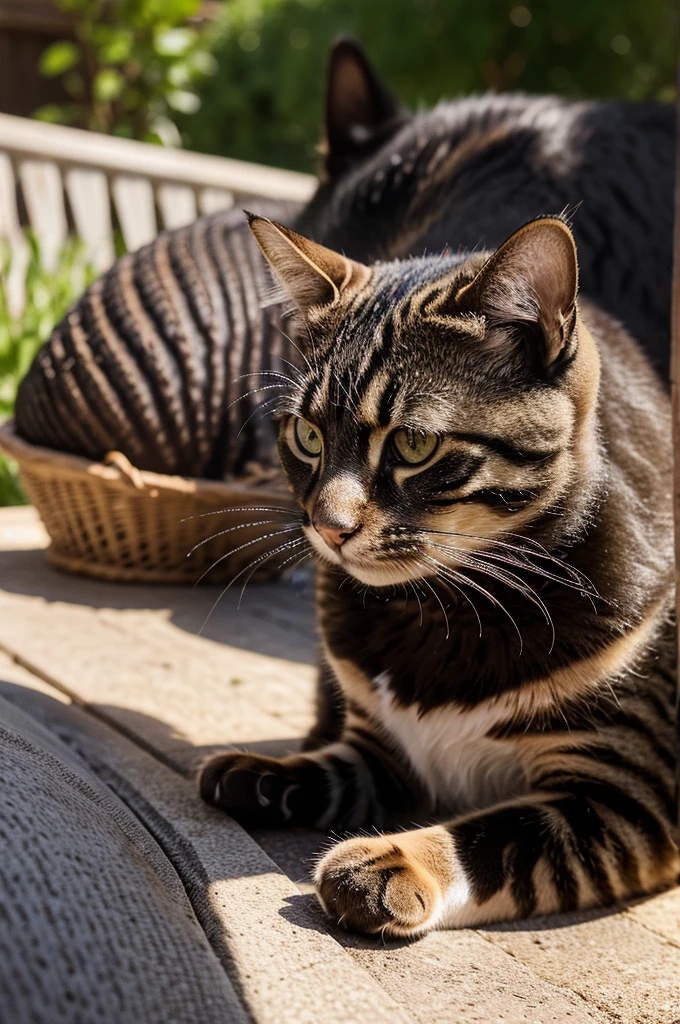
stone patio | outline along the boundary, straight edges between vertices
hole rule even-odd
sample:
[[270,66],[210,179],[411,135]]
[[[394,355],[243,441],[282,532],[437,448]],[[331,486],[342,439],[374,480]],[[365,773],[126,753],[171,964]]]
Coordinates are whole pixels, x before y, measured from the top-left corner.
[[179,875],[197,918],[248,1015],[257,1022],[303,1024],[410,1022],[535,1024],[597,1022],[676,1024],[680,1021],[680,889],[620,909],[469,930],[433,933],[414,943],[380,942],[357,937],[327,925],[308,883],[314,858],[328,837],[310,833],[247,833],[235,822],[201,804],[190,777],[194,767],[208,752],[232,743],[267,752],[291,751],[309,725],[314,678],[315,641],[309,580],[249,586],[238,609],[240,588],[228,592],[205,623],[220,589],[107,584],[57,573],[45,561],[46,536],[32,509],[0,509],[0,697],[21,708],[75,748],[152,833]]

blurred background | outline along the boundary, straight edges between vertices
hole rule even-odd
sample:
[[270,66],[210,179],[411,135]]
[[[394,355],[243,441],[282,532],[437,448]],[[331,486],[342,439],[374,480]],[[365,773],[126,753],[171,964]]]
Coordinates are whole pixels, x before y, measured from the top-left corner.
[[[0,112],[132,139],[313,173],[321,130],[325,64],[329,45],[342,32],[356,36],[393,90],[412,108],[486,89],[558,93],[568,97],[616,97],[639,100],[673,101],[679,5],[671,0],[433,0],[0,0]],[[26,224],[28,248],[21,315],[11,308],[4,285],[13,254],[3,251],[0,269],[0,421],[11,414],[17,386],[41,342],[95,272],[71,238],[55,264],[44,266],[39,246]],[[24,500],[12,465],[0,458],[0,504]]]
[[2,111],[279,166],[313,171],[320,125],[326,55],[331,42],[340,32],[357,36],[392,87],[411,108],[486,89],[558,93],[571,97],[613,97],[672,100],[678,7],[672,0],[543,0],[520,3],[505,0],[167,0],[0,0],[0,107]]

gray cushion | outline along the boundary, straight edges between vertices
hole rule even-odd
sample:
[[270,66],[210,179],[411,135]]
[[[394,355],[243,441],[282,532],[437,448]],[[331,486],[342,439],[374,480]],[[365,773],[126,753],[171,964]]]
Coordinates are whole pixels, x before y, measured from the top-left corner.
[[184,1024],[243,1021],[247,1018],[224,971],[200,927],[177,874],[157,843],[129,810],[66,745],[17,708],[0,697],[0,1021],[4,1024],[79,1022],[86,1024]]

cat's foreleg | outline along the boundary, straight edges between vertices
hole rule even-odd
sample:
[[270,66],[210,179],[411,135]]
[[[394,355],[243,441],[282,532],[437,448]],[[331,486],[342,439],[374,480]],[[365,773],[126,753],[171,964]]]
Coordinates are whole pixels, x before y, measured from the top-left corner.
[[305,826],[338,832],[350,831],[364,827],[384,827],[410,813],[422,800],[406,770],[380,738],[369,729],[364,718],[355,722],[348,714],[342,738],[317,750],[292,755],[279,759],[235,751],[230,751],[214,756],[202,766],[200,777],[200,792],[206,801],[227,811],[239,820],[266,828]]
[[541,792],[442,824],[390,835],[354,838],[339,843],[318,862],[315,879],[320,900],[329,915],[353,930],[411,936],[438,927],[458,927],[611,904],[620,899],[666,887],[676,880],[679,867],[678,851],[671,838],[668,819],[653,806],[646,805],[629,791],[594,780],[573,780],[570,790]]
[[316,750],[341,739],[344,729],[346,715],[345,698],[341,687],[330,665],[322,658],[318,672],[315,705],[315,724],[303,741],[302,750],[307,751]]

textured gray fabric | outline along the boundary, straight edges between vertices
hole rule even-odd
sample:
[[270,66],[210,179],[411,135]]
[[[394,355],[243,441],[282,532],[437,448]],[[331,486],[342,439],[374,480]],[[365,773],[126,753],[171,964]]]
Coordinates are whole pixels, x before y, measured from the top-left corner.
[[15,707],[0,698],[0,1021],[4,1024],[172,1024],[240,1022],[248,1019],[195,917],[180,880],[159,846],[122,802],[95,777],[74,752]]

